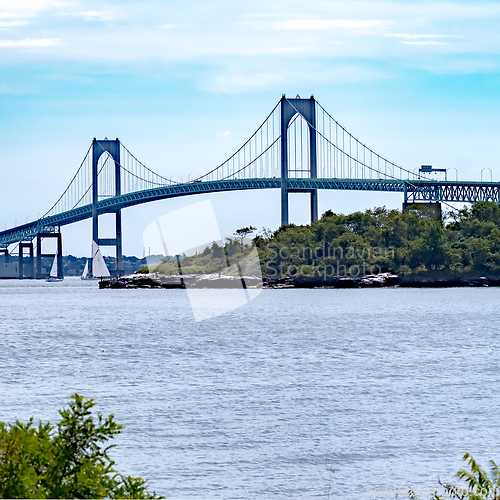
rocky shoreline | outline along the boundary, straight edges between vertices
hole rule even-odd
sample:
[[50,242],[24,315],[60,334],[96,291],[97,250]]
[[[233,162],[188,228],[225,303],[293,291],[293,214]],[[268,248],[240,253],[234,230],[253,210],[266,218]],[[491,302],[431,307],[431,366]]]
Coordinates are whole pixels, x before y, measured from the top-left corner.
[[160,275],[155,273],[136,274],[115,278],[105,279],[99,282],[99,288],[104,289],[156,288],[173,289],[198,288],[273,288],[277,289],[290,288],[367,288],[400,287],[425,288],[471,287],[492,286],[500,286],[500,277],[467,277],[445,276],[435,278],[420,276],[411,276],[401,277],[388,273],[359,277],[322,277],[306,276],[286,277],[278,279],[265,278],[261,279],[254,276],[234,277],[215,274],[198,275],[170,276]]
[[128,288],[157,288],[174,289],[197,288],[253,288],[262,287],[262,279],[252,276],[237,277],[215,274],[193,275],[163,275],[156,273],[150,273],[148,274],[136,274],[114,278],[104,279],[99,282],[99,288],[109,288],[113,289]]

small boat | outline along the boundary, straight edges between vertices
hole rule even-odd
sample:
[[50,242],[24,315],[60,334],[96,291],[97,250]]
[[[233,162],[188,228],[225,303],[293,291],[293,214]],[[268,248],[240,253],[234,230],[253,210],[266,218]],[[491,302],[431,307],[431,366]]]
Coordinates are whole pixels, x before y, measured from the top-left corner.
[[81,279],[84,280],[89,279],[89,271],[88,260],[87,260],[85,265],[84,270],[81,276]]
[[89,270],[89,260],[87,260],[85,266],[85,267],[81,276],[81,280],[93,280],[98,279],[97,277],[93,277],[90,271]]
[[92,243],[92,278],[99,278],[110,277],[110,274],[101,252],[98,246],[94,240]]
[[58,278],[57,260],[57,256],[55,256],[49,276],[46,280],[48,282],[62,282],[64,278]]

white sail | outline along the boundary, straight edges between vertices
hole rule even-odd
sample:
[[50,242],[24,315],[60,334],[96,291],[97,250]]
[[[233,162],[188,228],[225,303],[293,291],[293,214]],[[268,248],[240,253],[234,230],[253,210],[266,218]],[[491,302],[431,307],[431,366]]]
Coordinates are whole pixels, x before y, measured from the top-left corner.
[[84,270],[81,277],[83,279],[87,279],[89,274],[89,270],[88,261],[87,259]]
[[98,246],[94,240],[92,243],[92,273],[93,277],[110,277],[109,271]]
[[50,273],[50,278],[57,278],[57,257],[58,256],[54,257],[53,265],[52,265]]

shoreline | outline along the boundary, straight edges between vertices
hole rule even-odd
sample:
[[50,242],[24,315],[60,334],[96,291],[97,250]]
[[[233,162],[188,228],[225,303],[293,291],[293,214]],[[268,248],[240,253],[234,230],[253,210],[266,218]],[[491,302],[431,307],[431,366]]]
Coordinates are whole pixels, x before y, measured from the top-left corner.
[[500,286],[500,277],[485,276],[473,277],[444,276],[434,278],[426,276],[400,276],[384,273],[362,277],[321,277],[303,276],[274,279],[251,276],[236,277],[211,274],[203,275],[178,275],[166,276],[153,273],[147,274],[136,274],[113,278],[105,279],[99,282],[99,289],[131,289],[144,288],[155,289],[159,288],[168,289],[184,289],[188,288],[207,289],[263,288],[270,289],[301,288],[335,288],[339,289],[350,288],[439,288],[466,287],[493,287]]

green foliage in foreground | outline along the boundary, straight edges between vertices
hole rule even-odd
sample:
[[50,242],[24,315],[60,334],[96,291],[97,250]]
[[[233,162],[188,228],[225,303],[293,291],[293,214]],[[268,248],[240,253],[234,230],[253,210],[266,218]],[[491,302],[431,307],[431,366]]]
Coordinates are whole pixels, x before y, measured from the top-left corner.
[[32,418],[26,425],[18,421],[14,424],[6,424],[0,421],[0,498],[145,498],[152,499],[157,497],[147,491],[144,479],[124,476],[115,471],[113,461],[108,457],[108,452],[111,447],[107,442],[121,432],[122,426],[116,423],[112,414],[105,418],[99,414],[95,418],[91,411],[96,403],[93,399],[86,400],[78,394],[74,394],[68,408],[59,411],[61,418],[60,422],[55,426],[48,423],[35,425]]
[[[496,500],[500,499],[500,469],[493,460],[490,460],[490,474],[488,475],[484,470],[474,459],[471,454],[465,453],[463,459],[467,463],[470,470],[462,469],[458,471],[457,477],[466,483],[464,487],[457,486],[452,484],[443,484],[439,492],[434,492],[430,499],[434,500],[443,500],[446,498],[450,498],[458,500]],[[412,500],[420,500],[415,492],[410,490],[408,497]]]

